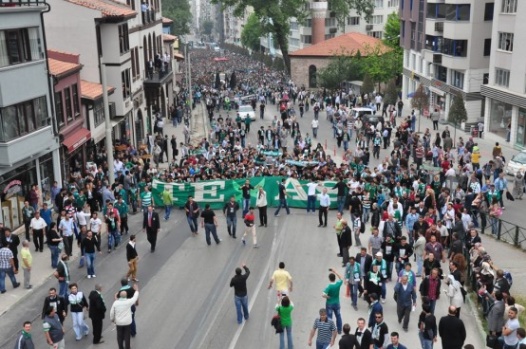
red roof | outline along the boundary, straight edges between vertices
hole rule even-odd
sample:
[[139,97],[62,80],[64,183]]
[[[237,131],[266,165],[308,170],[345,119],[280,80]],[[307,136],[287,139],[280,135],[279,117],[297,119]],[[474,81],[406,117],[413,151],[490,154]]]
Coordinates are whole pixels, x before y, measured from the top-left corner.
[[50,72],[50,74],[56,77],[59,77],[65,74],[76,71],[80,70],[82,66],[80,64],[65,62],[60,60],[49,58],[48,57],[48,61]]
[[381,40],[368,35],[353,32],[351,33],[347,33],[324,41],[319,43],[290,53],[290,56],[295,57],[329,57],[341,52],[354,53],[359,50],[362,56],[366,56],[368,50],[369,50],[379,45],[384,53],[390,49],[384,45]]
[[110,0],[65,0],[71,3],[95,10],[97,10],[101,12],[103,18],[106,17],[120,17],[133,18],[138,14],[136,12],[127,6],[116,1]]
[[177,36],[172,35],[168,34],[163,34],[163,41],[170,42],[176,41],[177,40]]
[[[81,80],[81,97],[85,99],[94,100],[101,98],[103,93],[102,84]],[[108,94],[114,93],[112,92],[116,89],[113,87],[107,86]]]
[[171,19],[166,17],[162,17],[162,24],[169,24],[173,23],[173,19],[172,21]]

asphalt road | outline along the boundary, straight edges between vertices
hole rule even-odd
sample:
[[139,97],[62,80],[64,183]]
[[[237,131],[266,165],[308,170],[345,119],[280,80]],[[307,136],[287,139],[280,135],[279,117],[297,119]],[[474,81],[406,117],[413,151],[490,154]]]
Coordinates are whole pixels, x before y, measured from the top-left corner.
[[[328,268],[333,267],[343,272],[340,258],[336,258],[337,244],[332,228],[318,228],[317,215],[308,215],[304,210],[293,210],[288,217],[283,211],[279,217],[273,217],[270,209],[268,228],[257,228],[259,249],[243,246],[239,238],[235,240],[228,236],[224,219],[220,219],[219,234],[223,240],[220,245],[206,246],[202,230],[197,238],[192,237],[182,211],[174,211],[168,223],[163,221],[156,252],[151,254],[144,234],[139,233],[137,248],[139,252],[140,305],[137,311],[138,336],[132,340],[132,348],[217,349],[250,348],[278,348],[280,339],[269,325],[276,301],[275,292],[266,289],[268,278],[281,260],[294,278],[294,291],[290,294],[295,306],[293,314],[293,335],[296,348],[307,348],[308,335],[313,322],[324,303],[321,294],[328,282]],[[33,337],[37,348],[46,347],[41,325],[40,314],[43,300],[50,286],[56,286],[56,280],[51,279],[0,318],[0,348],[12,349],[15,334],[25,319],[35,319]],[[125,249],[121,246],[114,253],[97,256],[97,279],[85,279],[85,270],[79,270],[74,262],[72,280],[79,280],[80,289],[88,295],[96,283],[102,283],[105,301],[109,310],[121,277],[126,273]],[[235,269],[245,262],[252,272],[248,280],[250,319],[241,326],[237,325],[232,290],[228,286]],[[387,302],[384,307],[389,330],[401,332],[401,342],[409,348],[419,348],[416,326],[420,303],[417,312],[411,313],[410,332],[406,334],[397,322],[392,292],[393,283],[388,283]],[[114,327],[106,318],[104,326],[105,343],[97,346],[91,345],[91,336],[75,343],[71,319],[66,318],[66,348],[116,348]],[[350,323],[354,332],[357,317],[367,317],[366,302],[360,301],[358,311],[353,310],[343,288],[341,296],[343,321]],[[476,348],[484,347],[477,330],[474,316],[466,304],[460,317],[464,320],[468,335],[467,343],[474,344]],[[329,150],[333,145],[332,134],[325,120],[320,119],[319,140],[327,139]],[[436,317],[445,315],[448,303],[443,296],[437,306]],[[132,232],[140,232],[139,215],[130,218]],[[302,130],[310,128],[311,112],[300,121]],[[270,108],[267,108],[267,122],[256,121],[255,126],[270,124]],[[334,224],[336,212],[330,211],[329,226]],[[353,247],[350,254],[356,254],[359,248]],[[255,141],[254,130],[250,135]],[[243,220],[237,219],[241,227]]]

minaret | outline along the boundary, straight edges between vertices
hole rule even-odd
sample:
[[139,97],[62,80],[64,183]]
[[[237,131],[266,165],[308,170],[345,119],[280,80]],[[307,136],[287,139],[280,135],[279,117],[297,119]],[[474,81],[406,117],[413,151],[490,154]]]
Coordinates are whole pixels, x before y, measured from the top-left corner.
[[325,24],[326,12],[328,8],[328,1],[315,1],[310,3],[311,14],[312,20],[312,45],[316,44],[325,40]]

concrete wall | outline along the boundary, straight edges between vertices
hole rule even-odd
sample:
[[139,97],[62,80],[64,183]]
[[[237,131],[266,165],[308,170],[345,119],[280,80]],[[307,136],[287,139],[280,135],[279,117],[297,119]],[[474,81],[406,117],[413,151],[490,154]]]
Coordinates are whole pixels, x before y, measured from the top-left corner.
[[305,86],[305,88],[309,89],[309,78],[308,74],[310,65],[316,66],[318,73],[320,69],[325,68],[329,64],[330,60],[329,58],[323,58],[301,57],[291,57],[291,79],[295,82],[297,86]]

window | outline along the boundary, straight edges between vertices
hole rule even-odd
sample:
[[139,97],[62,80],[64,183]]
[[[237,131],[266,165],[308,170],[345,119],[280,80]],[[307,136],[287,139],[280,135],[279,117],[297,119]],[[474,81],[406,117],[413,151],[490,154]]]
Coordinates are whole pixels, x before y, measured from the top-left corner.
[[405,21],[401,20],[400,22],[401,32],[401,38],[404,38],[405,36]]
[[130,69],[126,69],[121,73],[122,89],[122,94],[124,99],[129,98],[131,94],[131,90],[130,73]]
[[375,0],[374,5],[375,3],[375,8],[383,8],[384,2],[383,0]]
[[517,6],[518,0],[502,0],[502,4],[501,11],[503,13],[516,13],[517,11]]
[[335,34],[333,33],[329,34],[325,34],[325,40],[327,40],[331,39],[335,37]]
[[494,3],[492,2],[485,4],[484,19],[484,21],[492,21],[493,19],[494,7]]
[[368,32],[368,35],[376,38],[381,39],[383,35],[383,32],[381,31],[370,31],[372,32]]
[[60,129],[64,124],[64,115],[62,97],[62,91],[58,91],[60,92],[55,92],[54,96],[55,102],[55,110],[57,121]]
[[359,25],[360,23],[360,17],[348,17],[347,20],[347,25]]
[[439,65],[436,65],[435,72],[435,78],[443,82],[447,82],[447,68]]
[[463,89],[464,81],[464,73],[454,70],[451,70],[451,85],[461,89]]
[[413,0],[409,0],[410,2],[410,11],[412,11],[413,7]]
[[23,63],[36,60],[43,59],[44,57],[39,36],[39,29],[35,27],[36,28],[26,28],[10,30],[0,31],[0,67]]
[[483,73],[483,84],[485,85],[489,83],[489,73],[485,73],[484,75]]
[[65,110],[67,121],[69,122],[73,119],[72,106],[71,99],[71,95],[70,88],[66,88],[64,89],[65,105]]
[[443,45],[442,50],[438,51],[443,53],[444,54],[453,56],[458,57],[467,57],[468,40],[456,40],[444,38],[443,41]]
[[469,21],[470,19],[470,5],[468,4],[456,5],[451,4],[447,4],[446,7],[446,20],[459,21]]
[[94,127],[96,127],[105,122],[104,106],[103,101],[102,99],[98,99],[94,104],[93,110],[94,118]]
[[387,7],[399,7],[400,0],[388,0],[387,5]]
[[311,65],[310,67],[309,65],[309,88],[312,88],[317,87],[317,69],[315,65]]
[[499,38],[498,49],[510,52],[514,51],[513,50],[513,45],[514,35],[513,33],[509,33],[499,32]]
[[495,85],[506,87],[508,87],[509,86],[510,72],[509,70],[498,68],[496,68],[495,73]]
[[310,44],[312,43],[312,36],[310,35],[303,35],[302,37],[303,43]]
[[126,0],[126,4],[129,6],[134,10],[135,10],[135,0]]
[[372,21],[371,19],[372,24],[382,24],[383,22],[383,15],[375,15],[373,16],[372,17]]
[[298,30],[298,22],[291,22],[290,25],[290,29],[293,30]]
[[77,84],[73,84],[75,85],[72,85],[72,92],[73,106],[73,110],[74,114],[73,117],[75,118],[80,115],[79,101],[78,88]]
[[491,38],[486,38],[488,39],[484,39],[484,47],[483,56],[490,56],[491,54]]
[[119,39],[120,53],[123,54],[129,51],[129,40],[128,29],[128,25],[126,22],[125,24],[119,25],[118,30],[119,35]]
[[137,71],[139,68],[136,64],[135,57],[135,53],[137,49],[138,48],[132,48],[131,51],[131,64],[132,74],[132,78],[135,82],[136,79],[137,73]]
[[336,26],[336,18],[325,18],[325,26],[329,26],[328,27],[332,26]]
[[49,120],[47,111],[47,107],[46,96],[6,107],[0,109],[1,122],[3,127],[2,133],[0,135],[0,141],[6,142],[27,134],[45,126],[49,126]]

